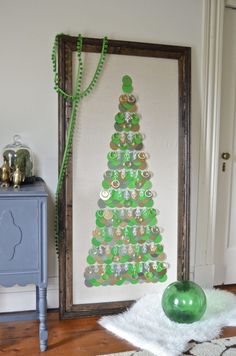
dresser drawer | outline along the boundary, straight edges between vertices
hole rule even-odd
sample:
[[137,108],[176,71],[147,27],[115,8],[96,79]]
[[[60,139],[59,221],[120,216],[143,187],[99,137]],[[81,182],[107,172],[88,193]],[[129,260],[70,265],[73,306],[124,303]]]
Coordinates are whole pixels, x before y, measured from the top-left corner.
[[40,232],[39,230],[41,225],[40,222],[41,218],[40,209],[40,199],[34,198],[20,198],[0,198],[0,274],[8,272],[10,273],[14,272],[35,271],[39,269],[39,250],[40,246],[39,242]]

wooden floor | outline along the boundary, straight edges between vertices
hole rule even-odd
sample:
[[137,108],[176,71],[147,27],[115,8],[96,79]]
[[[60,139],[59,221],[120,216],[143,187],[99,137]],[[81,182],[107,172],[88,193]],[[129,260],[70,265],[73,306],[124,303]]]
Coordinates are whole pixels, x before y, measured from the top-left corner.
[[[114,352],[125,351],[135,349],[131,345],[112,336],[97,324],[97,318],[91,318],[72,320],[67,320],[59,321],[58,313],[48,313],[48,325],[49,335],[48,350],[42,354],[46,355],[53,355],[58,356],[62,355],[71,356],[75,355],[84,356],[92,356],[100,354],[104,354]],[[19,355],[25,356],[32,355],[40,355],[38,341],[38,321],[17,321],[19,322],[4,323],[0,323],[0,355],[4,354],[8,356]]]
[[[62,355],[69,356],[95,356],[95,355],[126,351],[136,349],[131,345],[115,337],[102,328],[97,323],[97,318],[93,317],[74,320],[68,320],[60,321],[57,312],[52,312],[48,314],[49,343],[48,350],[41,355],[53,355],[58,356]],[[19,322],[0,323],[0,355],[13,356],[13,355],[32,356],[40,355],[38,340],[38,321],[17,321]],[[236,327],[228,327],[223,330],[223,337],[236,336]],[[228,290],[236,293],[236,286],[231,286]]]

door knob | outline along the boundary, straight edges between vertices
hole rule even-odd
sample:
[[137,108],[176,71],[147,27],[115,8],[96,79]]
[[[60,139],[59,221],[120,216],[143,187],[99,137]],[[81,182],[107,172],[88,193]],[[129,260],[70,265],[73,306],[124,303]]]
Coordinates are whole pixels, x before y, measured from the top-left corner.
[[223,152],[221,156],[222,159],[227,160],[230,158],[230,153],[226,152]]

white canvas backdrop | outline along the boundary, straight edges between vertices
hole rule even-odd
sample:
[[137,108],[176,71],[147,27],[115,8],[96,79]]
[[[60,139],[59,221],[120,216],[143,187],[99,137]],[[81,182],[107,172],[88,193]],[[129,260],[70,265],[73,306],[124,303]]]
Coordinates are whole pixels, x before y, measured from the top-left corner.
[[[177,249],[178,155],[178,60],[118,55],[107,55],[104,69],[97,85],[93,92],[80,103],[73,145],[73,304],[96,303],[136,299],[147,293],[162,289],[177,278]],[[153,174],[151,180],[153,185],[152,190],[157,193],[154,206],[159,211],[158,218],[158,226],[162,229],[163,243],[169,265],[167,282],[154,284],[145,283],[134,285],[86,287],[84,283],[84,270],[87,264],[86,259],[91,245],[92,231],[95,227],[95,212],[99,209],[97,204],[104,172],[108,169],[107,164],[107,154],[110,150],[109,146],[111,135],[115,132],[114,125],[114,117],[118,111],[119,97],[122,92],[122,76],[126,74],[130,75],[133,80],[134,94],[137,98],[138,112],[141,116],[140,125],[140,132],[145,135],[143,151],[147,152],[150,156],[147,162],[148,168]],[[85,68],[83,87],[85,88],[92,78],[100,54],[84,53],[83,57]],[[74,74],[76,71],[76,55],[73,59]]]

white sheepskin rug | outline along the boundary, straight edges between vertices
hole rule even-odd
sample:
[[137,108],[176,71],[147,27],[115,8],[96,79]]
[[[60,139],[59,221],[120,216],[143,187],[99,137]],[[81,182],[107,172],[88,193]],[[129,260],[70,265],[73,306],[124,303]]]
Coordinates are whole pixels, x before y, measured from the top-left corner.
[[98,322],[102,326],[121,338],[126,340],[135,346],[159,356],[178,356],[183,354],[189,347],[188,343],[192,340],[199,342],[211,340],[219,336],[221,329],[225,326],[236,326],[236,296],[228,292],[215,289],[210,290],[204,290],[207,298],[207,308],[205,314],[201,320],[191,324],[180,324],[169,320],[165,315],[162,309],[161,302],[162,293],[146,295],[140,299],[127,311],[117,315],[107,316],[102,317]]

